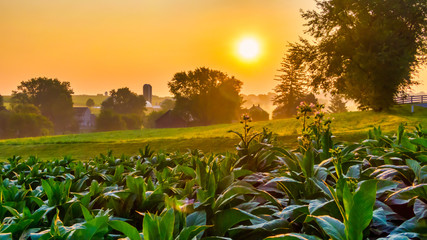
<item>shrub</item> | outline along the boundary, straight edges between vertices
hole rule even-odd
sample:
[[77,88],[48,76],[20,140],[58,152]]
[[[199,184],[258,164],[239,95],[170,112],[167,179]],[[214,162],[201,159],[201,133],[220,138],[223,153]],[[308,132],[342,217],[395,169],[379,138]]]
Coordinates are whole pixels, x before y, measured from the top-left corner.
[[145,128],[154,128],[156,127],[155,123],[157,119],[163,115],[167,110],[165,111],[154,111],[148,114],[144,119],[143,124]]
[[92,98],[88,98],[90,99],[87,99],[86,104],[87,107],[93,107],[95,104],[94,100]]
[[114,111],[108,110],[102,110],[96,121],[96,127],[98,131],[105,131],[122,130],[126,129],[126,122],[122,119],[121,115],[113,112]]
[[140,129],[142,125],[142,119],[139,114],[124,114],[122,115],[121,116],[122,120],[124,121],[126,125],[126,129],[130,129],[128,130],[135,129]]

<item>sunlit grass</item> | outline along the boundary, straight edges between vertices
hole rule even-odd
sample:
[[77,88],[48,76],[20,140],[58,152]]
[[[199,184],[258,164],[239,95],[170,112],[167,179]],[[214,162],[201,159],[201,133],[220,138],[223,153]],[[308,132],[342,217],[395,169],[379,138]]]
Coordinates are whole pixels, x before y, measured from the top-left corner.
[[[166,129],[147,129],[77,134],[40,137],[0,140],[0,159],[5,159],[13,155],[27,156],[31,154],[36,154],[45,158],[53,158],[68,155],[82,159],[88,159],[100,153],[111,149],[118,153],[131,154],[136,154],[140,148],[147,144],[152,145],[154,149],[161,149],[170,151],[192,149],[196,148],[206,151],[218,152],[232,150],[233,143],[237,143],[237,139],[231,134],[226,132],[230,130],[241,131],[241,124],[234,123],[199,127]],[[337,140],[350,141],[356,141],[366,137],[367,132],[375,126],[381,126],[384,133],[393,133],[401,122],[406,122],[411,127],[421,123],[427,127],[427,109],[417,108],[414,114],[410,113],[409,106],[395,108],[391,113],[359,112],[332,114],[328,117],[334,118],[332,125],[332,129]],[[259,122],[252,123],[255,130],[261,131],[264,126],[278,135],[278,145],[293,146],[296,142],[296,138],[301,130],[301,122],[293,118]]]

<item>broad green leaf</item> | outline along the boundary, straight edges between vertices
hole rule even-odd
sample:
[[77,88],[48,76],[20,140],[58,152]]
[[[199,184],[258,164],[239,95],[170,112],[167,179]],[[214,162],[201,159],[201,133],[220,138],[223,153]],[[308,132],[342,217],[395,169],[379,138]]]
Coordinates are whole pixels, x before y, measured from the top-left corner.
[[264,239],[267,240],[319,240],[321,239],[315,236],[303,234],[293,233],[287,233],[289,234],[284,234],[273,236]]
[[280,212],[274,214],[274,216],[280,217],[281,218],[286,219],[290,218],[293,214],[297,213],[298,214],[309,214],[309,210],[307,205],[289,205]]
[[412,139],[410,142],[416,145],[419,145],[425,148],[427,148],[427,139],[423,138],[415,138],[417,139]]
[[88,209],[82,205],[81,204],[81,208],[85,221],[89,221],[93,219],[94,218]]
[[235,169],[234,171],[233,169],[234,176],[236,179],[239,178],[253,174],[253,172],[247,169]]
[[15,218],[20,219],[21,217],[18,211],[15,209],[11,207],[5,205],[1,206],[3,207],[9,211]]
[[173,236],[174,229],[175,217],[174,210],[172,209],[170,209],[164,213],[161,217],[159,228],[161,239],[168,240],[172,240]]
[[416,199],[414,205],[413,210],[414,208],[414,213],[418,220],[419,219],[427,218],[427,204],[422,201],[418,199]]
[[408,202],[413,198],[420,198],[424,200],[424,201],[427,200],[427,184],[419,184],[417,185],[404,188],[390,195],[387,200],[392,200],[394,203],[399,204],[404,204]]
[[179,171],[181,171],[189,176],[192,176],[190,177],[194,178],[196,177],[196,173],[194,169],[187,166],[179,165],[178,168]]
[[407,159],[406,162],[406,163],[413,171],[415,175],[418,180],[419,181],[420,181],[421,165],[416,161],[411,159]]
[[386,237],[382,238],[378,238],[377,240],[406,240],[417,239],[419,238],[419,234],[418,233],[410,232],[404,232],[406,233],[391,234]]
[[202,239],[204,240],[233,240],[233,239],[226,237],[214,236],[210,236],[212,237],[206,237]]
[[0,240],[10,240],[14,239],[12,237],[12,233],[0,233]]
[[192,213],[186,217],[186,225],[187,227],[192,226],[197,226],[206,225],[206,212],[204,211],[199,211]]
[[395,191],[395,190],[399,184],[398,182],[394,181],[383,180],[379,180],[377,184],[377,189],[376,193],[377,197],[386,192],[391,192]]
[[52,189],[49,183],[47,182],[49,181],[43,180],[42,181],[42,185],[43,189],[46,194],[49,201],[51,201],[52,198],[53,200],[53,194]]
[[241,185],[232,185],[223,192],[217,199],[212,208],[215,211],[219,210],[225,205],[231,201],[237,196],[247,194],[257,194],[256,190],[250,187]]
[[419,177],[420,183],[427,183],[427,165],[424,165],[422,168],[421,166],[420,173]]
[[189,227],[185,227],[175,239],[176,240],[191,240],[199,234],[211,226],[191,226]]
[[99,216],[101,217],[96,217],[93,219],[82,224],[82,228],[81,229],[77,229],[72,236],[72,239],[88,239],[86,240],[95,239],[101,239],[105,236],[104,235],[108,233],[108,216]]
[[114,229],[121,232],[125,235],[131,240],[140,240],[142,239],[137,229],[131,225],[123,221],[113,220],[108,223],[113,229]]
[[174,217],[174,209],[169,209],[158,216],[154,214],[146,213],[144,217],[143,224],[143,230],[144,240],[154,240],[159,239],[166,240],[170,240],[173,238],[174,224],[175,224]]
[[298,181],[289,177],[277,177],[275,178],[274,178],[268,182],[266,183],[268,184],[272,182],[287,182],[300,183],[300,181]]
[[251,235],[255,235],[256,233],[261,231],[274,233],[272,232],[282,231],[287,230],[285,229],[291,230],[291,223],[286,219],[281,219],[274,219],[269,221],[265,221],[261,223],[249,225],[243,225],[232,228],[228,231],[229,236],[233,238],[239,237],[242,232],[246,233],[251,233]]
[[257,217],[253,215],[242,210],[235,208],[231,208],[233,209],[229,209],[217,212],[214,217],[214,231],[218,236],[222,236],[233,226],[240,222],[254,218],[256,218]]
[[346,224],[346,230],[347,236],[349,240],[363,240],[363,233],[364,229],[368,226],[372,219],[373,213],[373,208],[375,203],[376,197],[376,190],[377,180],[368,180],[363,182],[358,190],[353,197],[353,203],[350,209],[346,208],[346,212],[350,210]]
[[144,240],[153,240],[160,239],[159,226],[157,220],[156,222],[157,217],[156,219],[157,216],[149,213],[146,213],[144,217],[143,224],[143,232]]
[[343,223],[336,219],[328,216],[311,216],[317,219],[316,220],[316,221],[320,226],[326,233],[326,234],[334,240],[346,240],[345,227]]
[[313,177],[314,167],[314,156],[313,149],[308,149],[304,155],[302,160],[300,163],[301,170],[303,171],[305,177],[308,178],[309,178]]
[[343,200],[345,212],[344,222],[348,221],[350,216],[350,214],[353,208],[354,204],[353,194],[351,193],[349,188],[347,182],[344,181],[343,198]]
[[416,228],[417,224],[417,218],[415,217],[412,218],[404,222],[398,227],[393,230],[390,235],[402,233],[414,232]]
[[427,162],[427,155],[425,154],[419,154],[421,155],[417,155],[416,158],[417,159],[421,161],[422,163],[426,164]]

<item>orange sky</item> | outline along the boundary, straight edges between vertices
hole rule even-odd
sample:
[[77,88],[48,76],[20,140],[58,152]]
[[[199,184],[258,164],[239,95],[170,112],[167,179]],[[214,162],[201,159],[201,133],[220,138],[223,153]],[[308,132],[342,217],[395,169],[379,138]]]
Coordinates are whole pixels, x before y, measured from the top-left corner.
[[[70,82],[75,94],[95,94],[126,86],[141,95],[143,84],[148,83],[153,86],[153,94],[161,96],[170,95],[166,84],[176,72],[191,70],[203,66],[223,71],[243,81],[243,93],[268,93],[276,84],[274,78],[286,47],[286,43],[298,40],[298,36],[303,34],[303,21],[300,17],[299,9],[314,9],[314,0],[68,0],[55,1],[49,0],[0,0],[0,94],[9,95],[21,81],[35,77],[44,76]],[[236,55],[236,43],[245,36],[251,36],[259,40],[261,47],[261,55],[254,62],[245,62]],[[416,91],[427,91],[427,73],[424,69],[417,79],[426,83],[415,88]]]

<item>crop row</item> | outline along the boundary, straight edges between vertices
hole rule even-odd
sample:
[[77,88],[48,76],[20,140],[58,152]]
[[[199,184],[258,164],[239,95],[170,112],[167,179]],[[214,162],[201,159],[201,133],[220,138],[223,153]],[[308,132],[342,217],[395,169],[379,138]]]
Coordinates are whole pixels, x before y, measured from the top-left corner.
[[394,136],[383,135],[379,127],[370,131],[367,140],[351,144],[335,142],[329,127],[331,122],[318,113],[308,119],[302,106],[300,113],[304,128],[299,140],[299,147],[292,151],[276,147],[274,134],[265,129],[258,133],[253,132],[247,117],[243,119],[243,132],[235,132],[242,140],[236,147],[236,153],[206,154],[198,150],[181,153],[153,152],[148,145],[140,151],[140,155],[129,157],[114,157],[111,151],[86,162],[78,161],[69,157],[47,162],[32,156],[25,160],[15,156],[0,164],[0,221],[0,239],[117,239],[121,238],[153,240],[234,239],[371,239],[407,239],[427,237],[427,132],[419,125],[409,132],[402,123]]

